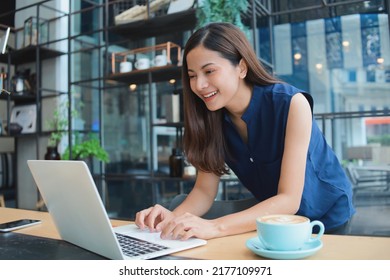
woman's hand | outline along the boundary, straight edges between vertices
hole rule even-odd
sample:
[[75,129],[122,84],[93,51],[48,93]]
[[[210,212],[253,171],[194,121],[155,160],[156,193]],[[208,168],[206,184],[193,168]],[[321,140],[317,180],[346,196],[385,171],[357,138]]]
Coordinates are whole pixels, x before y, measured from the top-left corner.
[[199,217],[190,213],[186,213],[182,215],[174,218],[167,222],[162,229],[161,238],[166,239],[177,239],[186,240],[192,237],[195,237],[203,239],[209,239],[213,238],[218,237],[218,228],[216,224],[215,220],[207,220]]
[[155,205],[155,206],[148,208],[136,213],[136,216],[135,223],[139,228],[143,229],[147,228],[151,231],[161,231],[167,223],[175,217],[175,215],[170,211],[162,206],[158,204]]
[[212,220],[206,220],[190,213],[186,213],[180,216],[176,216],[174,213],[160,205],[156,204],[155,206],[142,210],[136,214],[135,224],[142,229],[148,228],[152,232],[161,232],[161,238],[166,239],[177,239],[186,240],[192,237],[195,237],[205,239],[210,239],[216,237],[218,232],[215,222]]

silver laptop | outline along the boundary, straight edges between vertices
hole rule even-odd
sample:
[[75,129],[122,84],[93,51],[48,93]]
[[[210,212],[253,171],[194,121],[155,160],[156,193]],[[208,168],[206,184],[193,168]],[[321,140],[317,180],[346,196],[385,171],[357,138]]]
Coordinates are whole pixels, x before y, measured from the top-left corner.
[[124,226],[112,227],[108,216],[88,167],[84,161],[72,161],[28,160],[27,162],[41,195],[62,239],[90,251],[111,259],[150,259],[207,244],[205,240],[193,238],[186,241],[161,239],[159,233],[152,233],[147,230],[141,230],[134,224],[130,223]]

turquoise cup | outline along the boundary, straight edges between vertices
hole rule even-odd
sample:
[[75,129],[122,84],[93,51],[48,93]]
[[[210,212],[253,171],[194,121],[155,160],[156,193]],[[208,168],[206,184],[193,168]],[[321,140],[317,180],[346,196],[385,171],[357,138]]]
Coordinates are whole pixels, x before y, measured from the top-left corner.
[[[325,230],[323,223],[319,221],[310,221],[307,217],[296,215],[269,215],[260,217],[256,219],[257,233],[260,241],[266,249],[277,251],[291,251],[300,250],[306,243],[313,242],[320,240]],[[313,228],[316,226],[320,228],[317,235],[313,235]]]

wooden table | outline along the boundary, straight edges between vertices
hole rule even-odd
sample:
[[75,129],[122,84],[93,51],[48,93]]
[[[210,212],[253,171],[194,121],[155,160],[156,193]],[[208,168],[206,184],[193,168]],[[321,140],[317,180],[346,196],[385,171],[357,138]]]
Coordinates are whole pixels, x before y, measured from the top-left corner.
[[[326,260],[390,260],[390,237],[353,236],[341,235],[324,235],[322,239],[323,243],[323,248],[313,255],[305,259]],[[252,260],[261,259],[263,258],[253,253],[247,248],[245,244],[248,239],[256,236],[256,232],[250,232],[248,233],[209,240],[207,245],[189,250],[173,254],[173,256],[197,259],[232,260]],[[48,238],[61,239],[48,212],[42,212],[0,207],[0,223],[12,220],[24,218],[39,219],[43,220],[41,224],[16,231],[15,232]],[[112,220],[113,226],[125,225],[128,221]]]

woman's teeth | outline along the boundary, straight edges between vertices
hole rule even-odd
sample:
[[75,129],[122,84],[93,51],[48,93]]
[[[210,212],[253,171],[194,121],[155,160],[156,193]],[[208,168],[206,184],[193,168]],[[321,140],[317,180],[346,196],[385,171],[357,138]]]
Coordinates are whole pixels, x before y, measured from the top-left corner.
[[213,91],[215,92],[211,92],[210,94],[204,96],[205,98],[209,98],[215,95],[216,93],[217,95],[217,91]]

